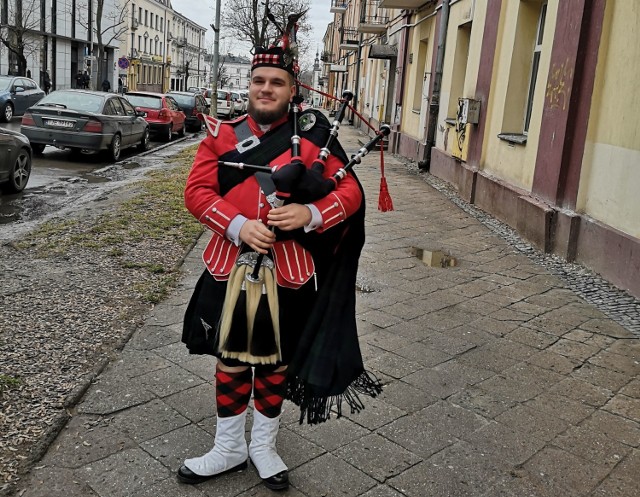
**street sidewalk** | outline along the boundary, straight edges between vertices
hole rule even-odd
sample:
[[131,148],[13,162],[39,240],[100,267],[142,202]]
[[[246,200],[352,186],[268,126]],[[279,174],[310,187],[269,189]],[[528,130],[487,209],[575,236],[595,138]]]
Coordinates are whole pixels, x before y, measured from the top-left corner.
[[[640,483],[640,342],[634,334],[579,297],[545,267],[521,252],[472,214],[456,206],[448,196],[432,188],[422,176],[397,159],[385,154],[386,174],[396,210],[385,213],[378,212],[379,156],[372,152],[356,169],[367,191],[367,239],[359,270],[358,317],[364,363],[385,382],[384,393],[377,399],[365,399],[365,411],[317,426],[298,425],[296,407],[286,402],[278,450],[290,468],[291,489],[281,495],[316,497],[412,497],[637,496]],[[209,451],[215,430],[214,361],[209,357],[189,355],[180,340],[182,315],[203,265],[200,258],[205,236],[185,260],[182,280],[170,297],[154,309],[117,358],[94,383],[76,408],[70,421],[23,484],[21,497],[265,496],[274,494],[263,487],[253,467],[194,487],[178,484],[174,474],[184,458]],[[430,267],[417,258],[414,249],[441,250],[455,259],[456,266]],[[361,133],[344,124],[339,136],[347,151],[356,151]]]

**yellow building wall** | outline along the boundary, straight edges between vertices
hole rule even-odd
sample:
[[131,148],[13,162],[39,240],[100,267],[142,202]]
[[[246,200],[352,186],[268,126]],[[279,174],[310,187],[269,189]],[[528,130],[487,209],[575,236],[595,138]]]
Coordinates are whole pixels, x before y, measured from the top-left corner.
[[521,103],[523,80],[528,81],[533,53],[533,47],[522,43],[522,23],[526,24],[530,29],[536,30],[539,2],[508,1],[502,3],[491,89],[480,168],[489,175],[527,191],[531,191],[539,141],[539,134],[551,53],[557,16],[558,0],[549,0],[547,10],[542,49],[533,103],[532,115],[526,145],[515,145],[496,137],[502,133],[523,133],[525,109]]
[[[431,73],[433,54],[433,46],[436,37],[435,26],[435,15],[410,29],[410,38],[408,50],[409,54],[413,54],[411,62],[407,64],[404,93],[401,129],[403,133],[420,141],[424,141],[424,120],[429,111],[428,91],[423,92],[425,72]],[[428,14],[424,12],[419,12],[413,16],[411,23],[417,22]],[[420,98],[420,95],[425,95],[425,98]]]
[[620,0],[616,2],[607,2],[601,40],[584,158],[581,173],[577,206],[578,211],[634,237],[640,237],[640,89],[638,85],[640,78],[640,49],[637,42],[637,31],[640,24],[640,2],[633,0]]

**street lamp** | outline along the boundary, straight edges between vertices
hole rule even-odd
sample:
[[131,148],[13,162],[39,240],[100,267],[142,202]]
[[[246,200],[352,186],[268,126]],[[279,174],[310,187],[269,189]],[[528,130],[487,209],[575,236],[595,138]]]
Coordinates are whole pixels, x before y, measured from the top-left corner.
[[219,42],[220,20],[221,0],[216,0],[216,4],[215,23],[211,25],[211,26],[214,31],[214,39],[212,69],[213,69],[212,88],[212,95],[210,107],[210,115],[217,117],[217,101],[218,79],[219,49]]

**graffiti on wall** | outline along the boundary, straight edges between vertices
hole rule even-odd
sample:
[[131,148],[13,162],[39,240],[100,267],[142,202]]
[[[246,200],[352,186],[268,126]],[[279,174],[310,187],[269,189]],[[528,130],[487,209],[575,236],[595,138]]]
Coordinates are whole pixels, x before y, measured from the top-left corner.
[[568,57],[562,64],[554,63],[550,72],[545,95],[550,108],[557,108],[566,111],[570,95],[570,89],[573,76],[573,67],[569,67],[569,60]]

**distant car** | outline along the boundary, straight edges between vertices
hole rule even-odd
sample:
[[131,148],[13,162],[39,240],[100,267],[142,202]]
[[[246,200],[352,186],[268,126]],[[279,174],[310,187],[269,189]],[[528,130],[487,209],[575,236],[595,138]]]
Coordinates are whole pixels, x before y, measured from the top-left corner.
[[187,92],[171,91],[167,95],[174,98],[180,108],[186,114],[186,125],[188,130],[195,131],[202,129],[202,122],[198,116],[200,114],[208,114],[209,110],[209,107],[206,102],[205,97],[200,94]]
[[21,132],[29,138],[34,154],[41,154],[47,144],[77,152],[84,150],[97,151],[108,150],[110,158],[115,161],[119,160],[122,149],[136,145],[139,150],[147,150],[149,142],[149,126],[142,116],[127,100],[118,94],[85,90],[59,90],[51,93],[26,111],[22,119]]
[[30,176],[32,164],[32,150],[28,138],[22,134],[11,130],[0,128],[0,189],[5,193],[20,193],[26,186]]
[[235,104],[232,100],[232,93],[228,90],[218,90],[217,95],[217,111],[218,117],[226,117],[230,119],[234,118],[236,114]]
[[243,98],[240,92],[235,91],[231,91],[231,99],[234,105],[236,115],[241,115],[246,113],[248,105]]
[[145,92],[130,92],[123,96],[138,110],[144,112],[144,118],[149,124],[151,132],[160,135],[166,142],[171,141],[174,131],[180,137],[184,136],[186,127],[186,115],[180,108],[178,104],[171,96],[159,93]]
[[35,81],[29,78],[12,76],[0,76],[0,120],[7,122],[11,121],[13,116],[21,116],[27,108],[35,104],[45,96],[45,92],[41,89]]
[[205,87],[188,87],[187,90],[187,92],[198,93],[202,94],[204,96],[207,90],[207,88]]

